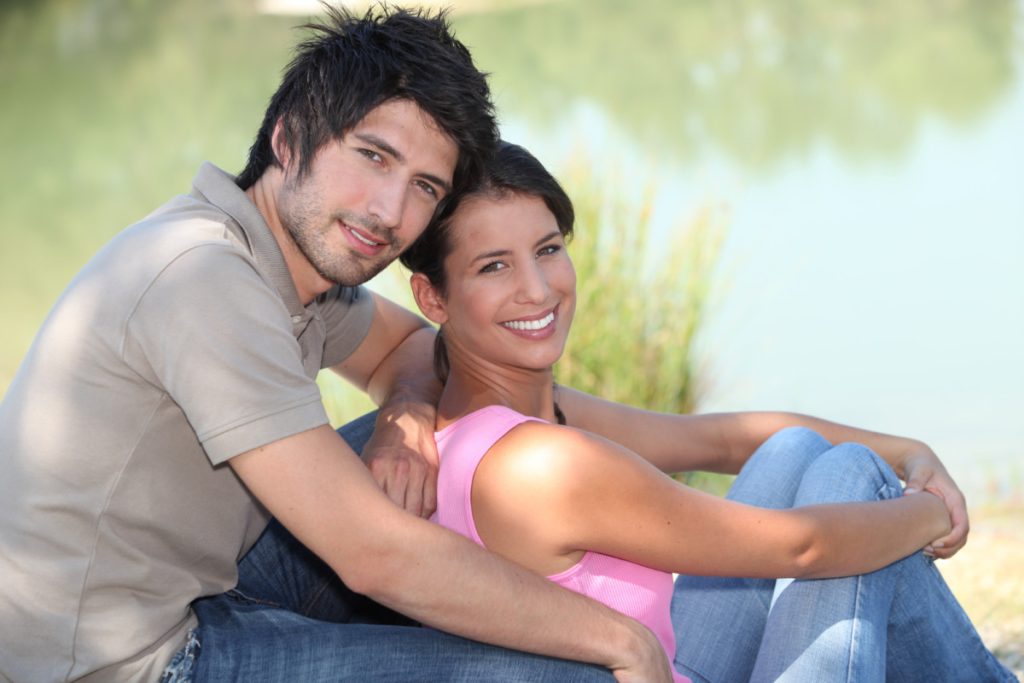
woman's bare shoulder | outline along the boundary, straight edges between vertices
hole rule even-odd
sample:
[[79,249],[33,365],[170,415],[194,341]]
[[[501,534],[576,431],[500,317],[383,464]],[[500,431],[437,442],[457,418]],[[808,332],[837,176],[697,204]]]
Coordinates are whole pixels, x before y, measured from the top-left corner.
[[547,484],[564,485],[566,481],[578,478],[581,468],[591,468],[619,458],[628,458],[630,454],[626,449],[597,435],[575,428],[543,422],[527,421],[516,426],[495,443],[487,455],[490,465],[508,481],[522,480],[533,486]]

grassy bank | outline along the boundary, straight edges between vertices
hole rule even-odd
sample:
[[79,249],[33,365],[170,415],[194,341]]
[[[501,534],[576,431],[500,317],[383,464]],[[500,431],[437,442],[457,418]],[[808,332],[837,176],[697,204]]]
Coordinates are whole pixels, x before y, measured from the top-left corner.
[[941,571],[988,646],[1017,676],[1019,680],[1024,680],[1024,573],[1020,570],[1024,563],[1024,502],[983,505],[972,510],[972,528],[967,546],[952,559],[938,563]]

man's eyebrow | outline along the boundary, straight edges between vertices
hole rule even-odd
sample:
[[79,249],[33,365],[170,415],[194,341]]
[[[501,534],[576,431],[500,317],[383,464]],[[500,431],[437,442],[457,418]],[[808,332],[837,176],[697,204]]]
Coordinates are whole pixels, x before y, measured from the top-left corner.
[[[479,260],[498,257],[507,255],[511,253],[511,250],[498,250],[494,251],[483,253],[473,258],[471,264]],[[533,243],[535,248],[537,247],[561,234],[561,230],[555,230]]]
[[[405,163],[406,159],[403,154],[384,139],[371,133],[359,133],[353,132],[353,136],[365,143],[376,147],[392,157],[400,163]],[[439,186],[447,193],[451,193],[451,184],[440,177],[427,173],[420,173],[421,177]]]

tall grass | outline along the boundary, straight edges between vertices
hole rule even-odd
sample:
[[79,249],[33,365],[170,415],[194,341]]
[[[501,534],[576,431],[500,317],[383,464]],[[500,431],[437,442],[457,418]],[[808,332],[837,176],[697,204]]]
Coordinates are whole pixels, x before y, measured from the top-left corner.
[[635,208],[603,192],[595,180],[578,172],[569,181],[577,211],[576,233],[569,249],[578,275],[578,300],[575,322],[566,352],[555,370],[560,382],[608,399],[662,412],[687,413],[696,410],[702,392],[701,377],[693,347],[706,315],[712,276],[724,232],[720,219],[709,208],[676,225],[668,238],[656,237],[652,229],[650,200]]
[[[630,205],[608,189],[615,181],[598,181],[590,171],[578,166],[567,175],[565,183],[577,210],[576,231],[569,248],[578,274],[578,297],[575,323],[564,355],[555,369],[558,382],[611,400],[661,412],[690,414],[698,408],[705,381],[695,349],[697,338],[708,315],[715,270],[725,233],[725,218],[721,212],[707,205],[691,216],[678,217],[667,236],[652,223],[652,189],[638,206]],[[692,485],[720,494],[726,489],[730,478],[700,473],[684,473],[677,476]]]

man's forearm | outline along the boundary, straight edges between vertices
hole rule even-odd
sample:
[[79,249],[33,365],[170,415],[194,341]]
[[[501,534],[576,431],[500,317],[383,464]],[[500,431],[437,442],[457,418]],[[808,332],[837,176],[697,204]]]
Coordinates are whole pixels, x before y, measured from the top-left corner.
[[484,550],[449,531],[418,520],[416,525],[405,527],[387,540],[388,549],[375,556],[375,570],[369,584],[361,587],[374,599],[433,627],[484,642],[538,654],[598,664],[613,670],[624,669],[667,672],[667,658],[650,632],[639,623],[595,601],[572,592]]

